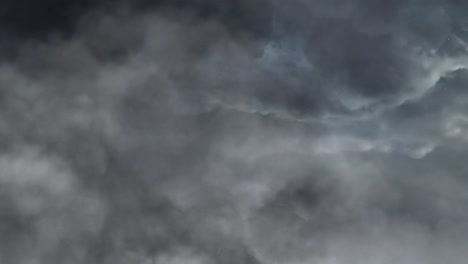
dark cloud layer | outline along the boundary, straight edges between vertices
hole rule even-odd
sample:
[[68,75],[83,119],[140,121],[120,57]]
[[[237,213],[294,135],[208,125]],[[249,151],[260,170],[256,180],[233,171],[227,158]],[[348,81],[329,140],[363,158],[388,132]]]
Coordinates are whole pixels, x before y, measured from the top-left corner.
[[468,169],[463,159],[468,153],[468,93],[467,20],[464,1],[268,0],[200,1],[46,1],[7,1],[2,4],[0,20],[0,264],[58,263],[177,264],[244,263],[248,264],[351,263],[466,263],[468,240]]

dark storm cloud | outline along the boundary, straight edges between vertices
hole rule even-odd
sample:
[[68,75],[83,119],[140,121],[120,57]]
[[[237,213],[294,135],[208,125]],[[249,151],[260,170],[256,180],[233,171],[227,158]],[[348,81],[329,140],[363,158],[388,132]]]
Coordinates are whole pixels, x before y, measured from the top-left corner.
[[461,1],[303,1],[243,0],[233,1],[89,1],[5,2],[1,20],[2,63],[0,69],[0,259],[2,263],[175,263],[465,263],[468,240],[467,212],[466,145],[468,138],[467,91],[466,19]]

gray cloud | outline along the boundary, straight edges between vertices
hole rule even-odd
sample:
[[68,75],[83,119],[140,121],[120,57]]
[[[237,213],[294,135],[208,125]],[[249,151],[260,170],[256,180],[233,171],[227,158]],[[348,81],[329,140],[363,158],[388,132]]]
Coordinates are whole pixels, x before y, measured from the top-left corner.
[[[253,1],[140,1],[109,6],[102,2],[96,10],[85,4],[65,28],[57,27],[52,20],[37,28],[5,17],[0,34],[18,33],[1,41],[2,54],[8,54],[0,66],[0,232],[0,262],[5,263],[168,263],[173,264],[200,263],[464,263],[468,240],[467,209],[468,191],[465,162],[468,118],[466,111],[466,20],[462,12],[464,4],[457,1],[326,1]],[[31,19],[42,15],[31,10]]]

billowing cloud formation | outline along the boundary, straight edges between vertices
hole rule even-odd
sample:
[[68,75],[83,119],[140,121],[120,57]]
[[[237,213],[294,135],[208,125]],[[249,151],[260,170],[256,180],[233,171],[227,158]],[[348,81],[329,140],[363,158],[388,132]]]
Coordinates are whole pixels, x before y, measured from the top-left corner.
[[1,17],[0,114],[0,198],[0,262],[8,264],[45,263],[147,263],[168,264],[244,263],[248,264],[351,263],[465,263],[468,256],[468,185],[464,158],[468,153],[468,118],[467,105],[468,64],[465,4],[459,1],[316,1],[294,0],[180,1],[131,1],[108,2],[72,1],[66,5],[53,1],[27,4],[24,10],[11,0],[4,5],[9,14]]

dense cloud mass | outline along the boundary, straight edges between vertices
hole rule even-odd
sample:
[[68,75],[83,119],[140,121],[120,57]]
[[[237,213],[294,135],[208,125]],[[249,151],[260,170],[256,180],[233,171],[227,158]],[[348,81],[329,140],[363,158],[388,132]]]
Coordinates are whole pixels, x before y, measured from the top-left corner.
[[468,258],[468,167],[464,159],[468,154],[468,2],[453,0],[348,0],[220,0],[20,1],[6,0],[0,6],[0,263],[7,264],[368,264],[464,264]]

